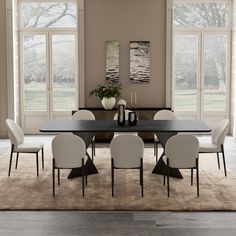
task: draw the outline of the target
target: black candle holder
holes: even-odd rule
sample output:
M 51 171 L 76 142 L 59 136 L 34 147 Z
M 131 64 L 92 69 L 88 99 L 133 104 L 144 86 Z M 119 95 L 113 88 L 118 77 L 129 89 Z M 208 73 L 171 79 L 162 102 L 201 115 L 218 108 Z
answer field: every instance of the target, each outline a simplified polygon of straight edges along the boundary
M 118 105 L 117 110 L 117 119 L 118 125 L 123 126 L 125 125 L 125 105 Z
M 135 126 L 137 123 L 137 117 L 136 112 L 129 112 L 128 117 L 128 124 L 131 126 Z

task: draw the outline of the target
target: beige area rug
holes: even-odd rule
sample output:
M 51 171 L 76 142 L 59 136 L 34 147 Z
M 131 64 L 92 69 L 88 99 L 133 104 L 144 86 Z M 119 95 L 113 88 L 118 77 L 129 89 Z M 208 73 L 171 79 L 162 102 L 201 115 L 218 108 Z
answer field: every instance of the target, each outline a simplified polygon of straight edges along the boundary
M 18 170 L 14 170 L 15 158 L 13 163 L 11 177 L 7 177 L 8 166 L 9 162 L 9 153 L 0 156 L 0 209 L 3 210 L 171 210 L 173 211 L 178 210 L 182 211 L 187 210 L 236 210 L 236 177 L 230 173 L 226 179 L 222 170 L 218 170 L 217 163 L 215 155 L 202 155 L 200 161 L 200 197 L 196 198 L 196 190 L 195 179 L 193 187 L 190 184 L 190 171 L 183 171 L 184 179 L 177 179 L 171 178 L 170 183 L 170 198 L 167 197 L 166 187 L 163 186 L 163 179 L 160 175 L 150 174 L 155 164 L 155 159 L 153 155 L 153 149 L 149 148 L 145 149 L 144 164 L 144 198 L 140 197 L 139 175 L 137 170 L 116 170 L 115 175 L 115 198 L 111 198 L 110 158 L 109 149 L 103 148 L 97 148 L 96 151 L 95 163 L 100 173 L 88 176 L 88 185 L 85 191 L 85 199 L 81 195 L 81 178 L 70 180 L 66 178 L 69 172 L 68 170 L 61 170 L 61 187 L 56 186 L 56 198 L 52 197 L 51 151 L 46 149 L 45 168 L 43 172 L 40 168 L 40 177 L 36 178 L 36 165 L 34 155 L 28 154 L 21 154 L 18 165 Z

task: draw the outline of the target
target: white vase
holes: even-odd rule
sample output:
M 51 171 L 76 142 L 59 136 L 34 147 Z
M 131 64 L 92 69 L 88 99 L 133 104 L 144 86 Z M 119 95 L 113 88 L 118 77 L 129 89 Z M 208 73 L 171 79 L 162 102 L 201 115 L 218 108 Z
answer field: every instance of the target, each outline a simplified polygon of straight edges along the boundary
M 116 101 L 115 97 L 108 98 L 104 97 L 101 102 L 103 106 L 106 110 L 108 110 L 112 109 L 115 105 Z

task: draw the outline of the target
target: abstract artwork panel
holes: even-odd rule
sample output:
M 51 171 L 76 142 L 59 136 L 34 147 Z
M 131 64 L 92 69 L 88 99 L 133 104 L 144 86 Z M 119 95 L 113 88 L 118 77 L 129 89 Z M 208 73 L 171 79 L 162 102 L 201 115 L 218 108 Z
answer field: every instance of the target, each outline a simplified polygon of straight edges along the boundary
M 133 83 L 148 83 L 150 80 L 150 42 L 148 41 L 131 41 L 130 44 L 130 81 Z
M 106 48 L 106 81 L 109 83 L 118 83 L 119 79 L 119 42 L 117 41 L 107 41 L 105 46 Z

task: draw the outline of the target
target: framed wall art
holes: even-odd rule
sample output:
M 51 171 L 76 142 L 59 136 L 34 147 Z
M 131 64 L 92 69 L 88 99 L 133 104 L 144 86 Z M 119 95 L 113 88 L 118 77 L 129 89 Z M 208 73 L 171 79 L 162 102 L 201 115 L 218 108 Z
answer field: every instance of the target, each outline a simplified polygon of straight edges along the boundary
M 150 79 L 150 42 L 148 41 L 130 41 L 130 82 L 135 83 L 149 83 Z
M 118 83 L 119 81 L 119 42 L 117 41 L 106 41 L 105 45 L 106 51 L 106 81 L 109 83 Z

